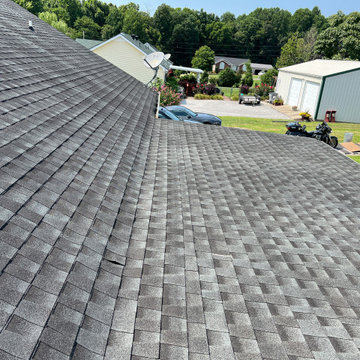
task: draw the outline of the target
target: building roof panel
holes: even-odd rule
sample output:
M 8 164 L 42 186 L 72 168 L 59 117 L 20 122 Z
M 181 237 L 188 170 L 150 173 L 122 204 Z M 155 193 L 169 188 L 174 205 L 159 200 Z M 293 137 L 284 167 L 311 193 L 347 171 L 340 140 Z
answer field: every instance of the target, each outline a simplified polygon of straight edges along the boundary
M 280 69 L 278 70 L 282 71 L 313 76 L 320 77 L 332 75 L 348 71 L 360 69 L 360 61 L 329 60 L 318 59 L 311 61 L 286 67 Z

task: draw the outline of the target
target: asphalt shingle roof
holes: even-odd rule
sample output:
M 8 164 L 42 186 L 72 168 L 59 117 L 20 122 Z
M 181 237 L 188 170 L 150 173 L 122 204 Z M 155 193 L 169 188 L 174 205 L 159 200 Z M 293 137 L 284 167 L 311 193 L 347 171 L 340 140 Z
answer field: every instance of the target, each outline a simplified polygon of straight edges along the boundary
M 0 143 L 0 219 L 1 223 L 0 258 L 0 359 L 173 359 L 210 360 L 227 359 L 358 359 L 360 342 L 360 244 L 359 169 L 358 165 L 320 142 L 281 135 L 181 123 L 153 118 L 156 95 L 134 79 L 53 29 L 8 0 L 0 2 L 0 108 L 1 120 Z M 35 32 L 26 28 L 29 18 L 33 21 Z
M 238 58 L 221 56 L 215 56 L 215 63 L 217 63 L 221 61 L 225 61 L 226 63 L 230 65 L 239 66 L 244 64 L 250 61 L 249 60 L 249 59 L 242 58 Z

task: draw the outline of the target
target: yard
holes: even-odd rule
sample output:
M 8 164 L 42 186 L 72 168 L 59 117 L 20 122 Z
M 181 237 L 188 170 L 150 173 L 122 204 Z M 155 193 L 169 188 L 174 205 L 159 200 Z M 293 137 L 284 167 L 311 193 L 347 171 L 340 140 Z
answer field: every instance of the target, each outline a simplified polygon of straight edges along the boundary
M 260 118 L 242 117 L 221 116 L 222 122 L 222 126 L 229 127 L 235 127 L 244 128 L 252 130 L 276 133 L 285 134 L 286 130 L 285 126 L 287 122 L 289 122 L 292 120 L 276 120 Z M 331 134 L 338 137 L 340 143 L 343 142 L 344 136 L 345 133 L 349 132 L 354 134 L 353 142 L 358 143 L 360 142 L 360 124 L 340 123 L 331 123 L 329 124 L 333 131 Z M 301 122 L 306 125 L 308 131 L 315 130 L 316 126 L 320 122 Z
M 226 97 L 230 97 L 234 95 L 239 95 L 239 87 L 219 87 Z M 253 75 L 253 81 L 254 79 L 253 87 L 260 84 L 261 81 L 258 75 Z M 211 74 L 210 73 L 209 78 L 214 78 L 218 79 L 218 74 Z

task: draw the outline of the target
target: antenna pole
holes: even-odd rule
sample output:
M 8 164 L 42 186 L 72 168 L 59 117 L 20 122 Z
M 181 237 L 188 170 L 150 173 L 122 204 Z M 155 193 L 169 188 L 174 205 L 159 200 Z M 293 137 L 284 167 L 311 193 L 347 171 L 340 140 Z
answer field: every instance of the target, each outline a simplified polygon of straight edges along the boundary
M 158 65 L 155 69 L 154 67 L 153 70 L 155 70 L 154 76 L 153 77 L 146 85 L 146 87 L 150 85 L 148 84 L 151 84 L 156 77 L 158 73 L 159 67 Z
M 153 69 L 149 62 L 147 60 L 145 56 L 144 60 L 149 66 L 149 67 Z

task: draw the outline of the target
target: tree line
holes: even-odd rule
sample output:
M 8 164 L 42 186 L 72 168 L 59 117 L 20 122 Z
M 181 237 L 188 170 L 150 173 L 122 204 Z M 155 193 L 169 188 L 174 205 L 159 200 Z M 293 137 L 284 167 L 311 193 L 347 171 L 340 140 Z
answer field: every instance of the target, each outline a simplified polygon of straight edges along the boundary
M 316 6 L 311 10 L 306 8 L 296 10 L 292 15 L 289 11 L 278 8 L 258 8 L 247 15 L 236 16 L 229 11 L 220 16 L 202 10 L 198 11 L 187 8 L 173 8 L 165 4 L 160 5 L 152 16 L 140 10 L 139 6 L 133 2 L 118 6 L 97 0 L 13 0 L 72 38 L 76 37 L 99 40 L 106 40 L 122 32 L 137 35 L 142 42 L 148 42 L 166 53 L 171 53 L 171 60 L 178 65 L 189 66 L 196 50 L 205 45 L 209 46 L 217 55 L 250 59 L 254 63 L 266 63 L 279 66 L 285 66 L 317 58 L 328 58 L 360 60 L 360 12 L 355 12 L 346 15 L 341 12 L 326 18 Z

